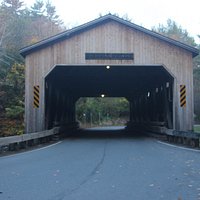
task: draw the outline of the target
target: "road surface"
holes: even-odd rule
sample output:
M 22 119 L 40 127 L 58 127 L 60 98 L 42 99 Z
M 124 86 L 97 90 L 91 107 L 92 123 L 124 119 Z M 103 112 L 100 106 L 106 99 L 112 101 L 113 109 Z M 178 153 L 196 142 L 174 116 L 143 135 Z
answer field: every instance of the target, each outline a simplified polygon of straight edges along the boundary
M 53 145 L 41 149 L 0 158 L 0 200 L 179 200 L 196 200 L 200 199 L 200 151 L 193 151 L 168 145 L 151 138 L 143 137 L 135 137 L 118 130 L 110 131 L 93 129 L 93 130 L 83 132 Z

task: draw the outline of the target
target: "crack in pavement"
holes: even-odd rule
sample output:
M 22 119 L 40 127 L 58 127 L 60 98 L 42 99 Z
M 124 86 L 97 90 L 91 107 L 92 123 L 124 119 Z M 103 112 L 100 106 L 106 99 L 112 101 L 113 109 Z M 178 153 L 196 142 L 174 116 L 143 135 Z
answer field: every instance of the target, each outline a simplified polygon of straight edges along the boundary
M 76 191 L 80 189 L 81 185 L 82 186 L 90 180 L 96 173 L 96 171 L 98 171 L 102 165 L 105 159 L 106 153 L 107 143 L 107 141 L 104 145 L 103 153 L 101 158 L 100 160 L 89 175 L 76 187 L 70 191 L 70 195 L 71 194 Z
M 55 200 L 55 199 L 58 200 L 63 200 L 67 195 L 71 195 L 72 194 L 78 190 L 92 178 L 96 173 L 97 170 L 98 172 L 104 162 L 106 155 L 106 150 L 108 141 L 106 141 L 104 145 L 102 156 L 101 158 L 94 168 L 91 172 L 91 173 L 86 176 L 85 179 L 82 180 L 79 185 L 70 190 L 64 191 L 50 199 Z

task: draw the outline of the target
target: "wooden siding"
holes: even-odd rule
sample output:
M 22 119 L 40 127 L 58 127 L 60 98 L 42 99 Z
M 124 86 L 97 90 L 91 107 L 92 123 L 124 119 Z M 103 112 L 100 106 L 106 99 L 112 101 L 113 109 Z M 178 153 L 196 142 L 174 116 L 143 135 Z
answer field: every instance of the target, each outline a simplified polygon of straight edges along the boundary
M 26 126 L 26 132 L 44 131 L 44 79 L 46 75 L 55 65 L 60 64 L 70 65 L 73 64 L 87 64 L 92 66 L 92 64 L 116 64 L 145 65 L 160 64 L 166 67 L 169 72 L 175 77 L 174 97 L 175 123 L 175 128 L 178 130 L 191 130 L 193 125 L 193 96 L 192 53 L 181 48 L 169 44 L 165 42 L 141 32 L 130 28 L 113 21 L 111 21 L 72 37 L 68 39 L 33 53 L 26 56 L 26 112 L 25 116 Z M 128 60 L 85 60 L 85 52 L 106 53 L 134 53 L 134 61 Z M 187 89 L 187 108 L 180 108 L 179 101 L 179 84 L 185 84 Z M 33 108 L 33 85 L 40 85 L 40 93 L 41 103 L 38 109 Z

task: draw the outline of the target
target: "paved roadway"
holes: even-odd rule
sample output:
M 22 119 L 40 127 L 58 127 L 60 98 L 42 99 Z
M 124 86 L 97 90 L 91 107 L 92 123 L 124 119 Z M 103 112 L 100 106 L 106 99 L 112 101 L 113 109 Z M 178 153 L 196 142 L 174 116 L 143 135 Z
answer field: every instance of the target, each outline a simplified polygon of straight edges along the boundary
M 103 130 L 102 132 L 94 129 L 92 131 L 88 131 L 77 134 L 77 136 L 72 137 L 51 146 L 29 152 L 22 153 L 15 155 L 0 158 L 0 200 L 179 200 L 196 200 L 200 199 L 200 151 L 193 151 L 164 144 L 152 138 L 129 136 L 117 130 L 112 132 Z

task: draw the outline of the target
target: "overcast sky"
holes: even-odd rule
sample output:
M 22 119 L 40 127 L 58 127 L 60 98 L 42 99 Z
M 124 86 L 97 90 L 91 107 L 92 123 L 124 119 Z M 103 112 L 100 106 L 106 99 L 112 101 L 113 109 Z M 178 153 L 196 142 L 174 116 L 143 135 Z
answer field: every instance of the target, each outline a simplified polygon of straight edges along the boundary
M 145 27 L 151 29 L 151 27 L 156 26 L 160 23 L 165 25 L 168 18 L 169 18 L 175 21 L 190 33 L 191 36 L 195 37 L 196 42 L 200 43 L 200 40 L 195 36 L 200 35 L 200 0 L 141 0 L 51 0 L 52 4 L 56 6 L 57 12 L 61 18 L 67 26 L 76 26 L 94 19 L 99 17 L 99 14 L 105 15 L 110 12 L 112 14 L 117 13 L 121 17 L 127 14 L 130 19 L 132 19 L 132 22 Z M 24 3 L 28 6 L 32 5 L 35 0 L 24 0 Z

